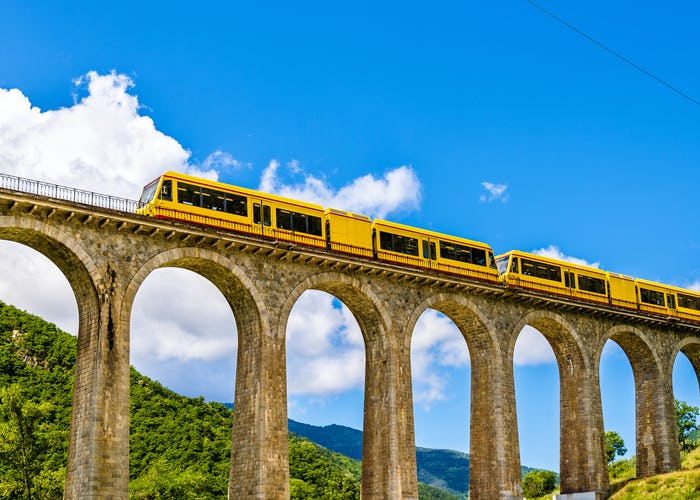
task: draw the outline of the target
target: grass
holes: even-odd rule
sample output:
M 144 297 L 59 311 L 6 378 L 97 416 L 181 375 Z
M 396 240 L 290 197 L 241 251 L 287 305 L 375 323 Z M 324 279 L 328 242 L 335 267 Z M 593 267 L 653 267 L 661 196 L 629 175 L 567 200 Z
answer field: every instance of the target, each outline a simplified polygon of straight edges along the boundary
M 681 471 L 656 476 L 640 480 L 630 478 L 628 470 L 616 478 L 612 478 L 613 469 L 617 463 L 611 466 L 611 489 L 614 493 L 609 500 L 631 500 L 635 499 L 664 500 L 679 500 L 700 498 L 700 446 L 683 457 Z

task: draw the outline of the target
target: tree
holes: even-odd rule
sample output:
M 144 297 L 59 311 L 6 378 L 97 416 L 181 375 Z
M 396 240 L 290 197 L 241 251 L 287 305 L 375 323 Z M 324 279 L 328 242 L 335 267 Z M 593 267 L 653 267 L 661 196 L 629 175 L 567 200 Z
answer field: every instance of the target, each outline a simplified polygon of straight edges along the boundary
M 698 428 L 697 419 L 699 411 L 698 407 L 695 407 L 687 404 L 686 402 L 674 399 L 678 437 L 679 444 L 682 451 L 690 451 L 694 446 L 694 444 L 690 438 L 691 434 Z
M 18 495 L 29 500 L 40 498 L 35 492 L 35 481 L 43 472 L 42 456 L 48 451 L 52 443 L 49 436 L 42 427 L 49 415 L 50 409 L 50 403 L 38 403 L 26 399 L 19 384 L 12 384 L 0 390 L 0 469 L 5 477 L 5 483 L 4 488 L 12 492 L 10 496 Z
M 623 456 L 627 451 L 627 450 L 624 444 L 624 441 L 618 433 L 614 431 L 605 431 L 605 449 L 607 461 L 609 464 L 613 462 L 616 455 L 619 456 Z
M 557 482 L 557 477 L 554 472 L 546 470 L 536 470 L 528 473 L 524 476 L 522 485 L 524 498 L 537 498 L 549 494 L 555 490 Z

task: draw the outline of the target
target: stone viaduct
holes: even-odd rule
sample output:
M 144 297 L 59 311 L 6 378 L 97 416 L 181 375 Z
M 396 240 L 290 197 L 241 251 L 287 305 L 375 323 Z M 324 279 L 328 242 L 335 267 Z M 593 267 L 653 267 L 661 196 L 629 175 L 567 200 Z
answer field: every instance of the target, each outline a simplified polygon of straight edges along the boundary
M 76 297 L 79 314 L 78 347 L 65 493 L 64 499 L 128 499 L 129 464 L 129 336 L 132 304 L 143 280 L 154 270 L 166 266 L 190 269 L 211 281 L 226 298 L 236 318 L 238 346 L 229 499 L 289 499 L 285 333 L 288 315 L 304 290 L 323 290 L 340 299 L 354 315 L 364 335 L 366 353 L 362 477 L 363 499 L 418 499 L 410 359 L 411 336 L 417 320 L 428 307 L 446 314 L 462 332 L 471 356 L 470 499 L 522 498 L 519 445 L 512 360 L 516 340 L 523 326 L 532 325 L 548 339 L 556 356 L 560 377 L 561 493 L 593 492 L 595 498 L 606 498 L 609 492 L 598 365 L 605 342 L 611 338 L 623 348 L 631 364 L 635 381 L 637 474 L 642 477 L 679 469 L 679 454 L 672 389 L 672 369 L 677 353 L 684 352 L 700 375 L 700 326 L 529 293 L 515 292 L 496 285 L 425 272 L 184 224 L 151 219 L 120 209 L 98 207 L 81 192 L 64 202 L 60 193 L 29 194 L 43 191 L 21 187 L 0 188 L 0 238 L 25 244 L 48 257 L 66 276 Z

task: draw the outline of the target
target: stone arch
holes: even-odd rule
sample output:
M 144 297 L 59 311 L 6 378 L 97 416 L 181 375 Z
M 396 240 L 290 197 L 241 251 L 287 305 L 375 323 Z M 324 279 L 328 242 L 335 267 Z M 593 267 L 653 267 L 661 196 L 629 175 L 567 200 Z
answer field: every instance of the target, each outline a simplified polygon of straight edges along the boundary
M 625 353 L 631 365 L 634 379 L 635 393 L 636 447 L 636 461 L 637 477 L 645 477 L 674 470 L 680 466 L 680 459 L 677 435 L 675 431 L 675 412 L 673 404 L 672 375 L 672 361 L 665 360 L 660 357 L 658 347 L 653 344 L 648 334 L 639 328 L 628 325 L 615 325 L 604 334 L 597 348 L 595 363 L 599 368 L 603 347 L 607 340 L 614 340 Z
M 556 357 L 561 377 L 563 372 L 571 374 L 575 368 L 574 363 L 580 364 L 580 368 L 587 370 L 591 369 L 588 357 L 584 355 L 583 343 L 575 326 L 564 317 L 550 311 L 536 310 L 528 313 L 518 322 L 510 337 L 508 346 L 509 356 L 512 361 L 516 342 L 523 328 L 528 325 L 536 329 L 547 339 Z
M 587 491 L 606 493 L 608 489 L 607 467 L 605 467 L 604 436 L 600 395 L 599 374 L 593 370 L 590 352 L 583 343 L 579 329 L 585 327 L 586 323 L 571 317 L 566 317 L 550 311 L 532 310 L 521 319 L 511 333 L 508 347 L 510 363 L 512 363 L 516 341 L 522 329 L 528 325 L 538 330 L 546 338 L 554 352 L 558 367 L 560 391 L 559 399 L 560 415 L 560 486 L 562 494 Z
M 302 279 L 290 292 L 280 310 L 279 330 L 278 335 L 284 338 L 289 316 L 294 305 L 306 290 L 317 290 L 329 293 L 344 303 L 358 322 L 365 343 L 365 375 L 361 494 L 363 498 L 408 498 L 417 497 L 414 442 L 412 432 L 409 436 L 404 432 L 406 415 L 405 391 L 401 389 L 401 375 L 402 369 L 395 336 L 391 334 L 394 323 L 388 304 L 381 293 L 352 275 L 334 272 L 320 272 Z M 408 449 L 412 449 L 413 457 L 409 457 Z
M 299 282 L 289 294 L 280 310 L 278 328 L 278 335 L 284 338 L 286 334 L 286 330 L 289 314 L 301 295 L 308 290 L 318 290 L 331 294 L 343 302 L 353 314 L 359 325 L 366 343 L 371 340 L 376 341 L 382 341 L 391 322 L 391 317 L 385 307 L 372 289 L 360 280 L 350 275 L 334 272 L 325 272 L 312 275 Z
M 428 309 L 437 310 L 452 320 L 462 334 L 469 351 L 471 370 L 470 448 L 469 495 L 473 499 L 509 498 L 522 497 L 519 449 L 512 363 L 506 363 L 506 350 L 498 335 L 496 321 L 479 304 L 467 296 L 449 293 L 436 293 L 417 303 L 403 324 L 403 331 L 408 333 L 403 336 L 404 350 L 410 352 L 412 333 L 419 318 Z M 406 363 L 410 365 L 410 355 Z
M 137 292 L 148 275 L 156 269 L 166 267 L 183 268 L 196 273 L 208 280 L 221 292 L 231 308 L 237 325 L 238 343 L 229 489 L 229 498 L 241 498 L 256 489 L 262 492 L 279 491 L 280 487 L 286 489 L 288 496 L 288 453 L 286 429 L 286 413 L 279 410 L 280 400 L 286 402 L 286 387 L 283 379 L 276 378 L 274 367 L 280 365 L 280 354 L 270 330 L 266 302 L 250 276 L 230 258 L 212 250 L 193 247 L 180 247 L 157 253 L 144 262 L 128 280 L 120 313 L 121 326 L 128 332 L 132 306 Z
M 251 279 L 235 262 L 215 251 L 190 247 L 181 247 L 158 253 L 142 264 L 129 280 L 125 292 L 121 312 L 121 320 L 129 325 L 131 310 L 135 296 L 146 277 L 157 268 L 174 267 L 186 269 L 195 272 L 213 283 L 222 293 L 231 307 L 235 317 L 239 334 L 244 342 L 248 332 L 257 331 L 267 331 L 265 302 Z
M 45 256 L 55 264 L 67 279 L 75 295 L 80 315 L 82 310 L 89 310 L 89 302 L 96 302 L 97 296 L 103 289 L 103 280 L 95 262 L 88 252 L 76 239 L 57 227 L 45 222 L 30 217 L 12 216 L 0 216 L 0 239 L 11 241 L 22 244 L 35 250 Z
M 461 332 L 470 350 L 470 357 L 473 346 L 474 353 L 495 348 L 498 344 L 492 328 L 487 327 L 490 323 L 485 313 L 471 300 L 461 295 L 443 293 L 439 293 L 430 296 L 417 305 L 406 320 L 403 330 L 412 333 L 419 318 L 426 310 L 431 309 L 437 310 L 452 320 Z M 410 349 L 412 335 L 407 335 L 403 337 L 404 347 Z
M 671 370 L 678 354 L 682 352 L 687 358 L 691 364 L 698 380 L 698 384 L 700 385 L 700 339 L 691 335 L 682 339 L 675 347 L 670 360 L 671 366 Z

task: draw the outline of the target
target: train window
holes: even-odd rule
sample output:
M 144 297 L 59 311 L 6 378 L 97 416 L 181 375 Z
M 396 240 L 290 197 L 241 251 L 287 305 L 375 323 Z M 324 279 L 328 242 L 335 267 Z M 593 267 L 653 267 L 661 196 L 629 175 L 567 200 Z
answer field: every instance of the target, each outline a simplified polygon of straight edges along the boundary
M 560 282 L 562 281 L 561 269 L 559 266 L 551 265 L 545 263 L 527 260 L 528 259 L 521 259 L 522 271 L 522 275 L 533 276 L 543 279 Z
M 495 270 L 496 269 L 497 269 L 496 261 L 493 252 L 490 251 L 489 254 L 489 259 L 490 265 L 489 267 Z
M 161 200 L 168 201 L 172 201 L 172 180 L 164 180 L 162 186 L 161 191 L 159 197 Z
M 225 196 L 223 192 L 206 188 L 202 188 L 202 207 L 205 208 L 217 211 L 224 211 L 225 205 Z
M 606 291 L 605 280 L 582 275 L 578 275 L 578 284 L 580 289 L 586 291 L 599 294 L 605 295 Z
M 307 223 L 306 216 L 307 215 L 293 212 L 291 213 L 292 223 L 292 230 L 300 232 L 307 232 Z
M 263 207 L 263 225 L 266 226 L 271 226 L 271 210 L 269 206 L 265 205 Z
M 261 208 L 260 204 L 254 202 L 253 207 L 253 221 L 256 225 L 261 223 Z
M 154 181 L 143 189 L 139 202 L 144 204 L 148 203 L 153 199 L 158 183 L 158 178 Z
M 419 256 L 419 252 L 418 239 L 407 237 L 386 232 L 380 230 L 380 248 L 383 249 L 414 256 Z
M 423 241 L 423 258 L 427 259 L 436 260 L 436 246 L 434 242 Z
M 678 296 L 678 306 L 681 307 L 700 311 L 700 297 L 696 297 L 679 293 L 678 292 L 677 298 Z
M 179 182 L 177 183 L 178 195 L 178 203 L 194 206 L 201 206 L 200 188 L 201 187 L 185 183 Z
M 645 303 L 655 305 L 661 306 L 665 306 L 664 298 L 664 294 L 662 292 L 640 288 L 640 300 Z
M 513 257 L 512 259 L 511 272 L 518 274 L 519 272 L 519 268 L 518 259 L 517 257 Z
M 487 258 L 485 249 L 480 249 L 440 240 L 440 257 L 443 258 L 466 263 L 471 263 L 482 266 L 487 266 Z
M 227 193 L 225 196 L 225 211 L 234 215 L 247 216 L 248 214 L 248 209 L 247 198 L 243 196 L 234 194 Z
M 322 223 L 321 218 L 281 209 L 276 209 L 277 225 L 278 228 L 290 230 L 318 236 L 322 236 Z
M 291 212 L 286 210 L 276 209 L 277 227 L 281 229 L 292 230 Z

